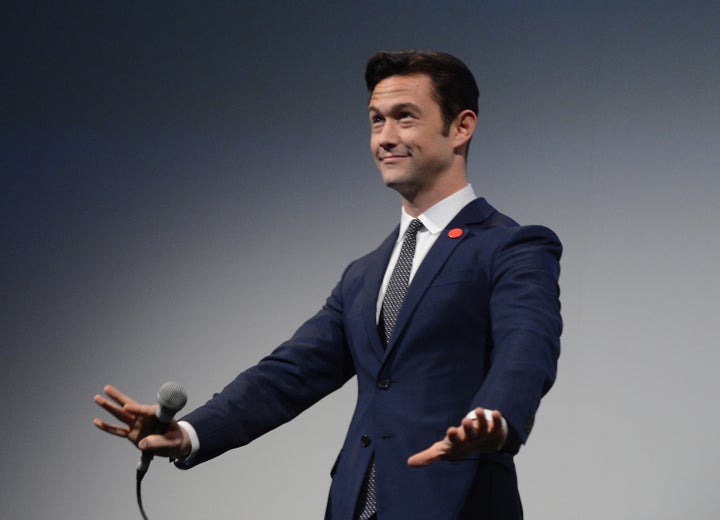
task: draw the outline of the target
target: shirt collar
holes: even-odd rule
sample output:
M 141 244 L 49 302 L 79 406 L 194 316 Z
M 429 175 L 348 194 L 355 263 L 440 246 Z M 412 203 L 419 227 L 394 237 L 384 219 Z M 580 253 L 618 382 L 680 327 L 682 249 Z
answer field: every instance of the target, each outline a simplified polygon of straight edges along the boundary
M 428 232 L 434 235 L 439 234 L 462 209 L 469 203 L 477 198 L 471 185 L 467 184 L 465 187 L 445 198 L 428 209 L 417 217 L 421 221 Z M 414 218 L 406 213 L 402 208 L 400 228 L 398 237 L 401 241 L 410 223 Z

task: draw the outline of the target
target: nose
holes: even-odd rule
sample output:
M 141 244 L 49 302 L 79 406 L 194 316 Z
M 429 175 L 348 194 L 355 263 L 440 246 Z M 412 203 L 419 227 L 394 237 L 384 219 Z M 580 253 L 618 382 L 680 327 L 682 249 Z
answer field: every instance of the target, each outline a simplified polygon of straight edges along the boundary
M 395 124 L 390 120 L 389 120 L 384 123 L 382 128 L 378 137 L 378 143 L 380 147 L 387 150 L 391 149 L 397 145 L 399 141 L 397 129 Z

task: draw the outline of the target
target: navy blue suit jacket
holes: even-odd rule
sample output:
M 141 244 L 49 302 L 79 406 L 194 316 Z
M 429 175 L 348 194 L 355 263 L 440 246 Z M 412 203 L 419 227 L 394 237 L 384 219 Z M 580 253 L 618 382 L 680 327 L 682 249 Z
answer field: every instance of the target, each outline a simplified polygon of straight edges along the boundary
M 201 442 L 194 465 L 243 445 L 292 418 L 357 375 L 358 400 L 342 450 L 334 466 L 326 519 L 351 520 L 366 468 L 374 455 L 376 466 L 379 520 L 522 519 L 513 456 L 530 432 L 540 399 L 555 381 L 561 327 L 558 281 L 561 244 L 553 232 L 541 226 L 520 226 L 491 207 L 484 199 L 477 199 L 466 206 L 442 232 L 414 276 L 387 347 L 382 343 L 375 320 L 379 287 L 398 233 L 397 228 L 376 250 L 350 264 L 320 311 L 299 328 L 295 335 L 254 367 L 245 371 L 205 405 L 183 418 L 194 426 Z M 406 458 L 443 438 L 446 430 L 477 406 L 500 410 L 509 424 L 510 436 L 502 453 L 479 454 L 460 461 L 440 461 L 423 468 L 409 468 Z M 452 239 L 447 230 L 462 229 L 462 235 Z

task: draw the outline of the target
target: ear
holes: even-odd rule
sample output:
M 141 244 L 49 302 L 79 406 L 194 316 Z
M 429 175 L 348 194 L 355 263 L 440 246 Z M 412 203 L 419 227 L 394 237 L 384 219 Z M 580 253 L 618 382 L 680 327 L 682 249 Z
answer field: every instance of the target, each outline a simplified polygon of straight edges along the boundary
M 471 110 L 467 109 L 458 114 L 452 127 L 453 131 L 454 144 L 456 149 L 460 149 L 466 147 L 473 135 L 477 124 L 477 115 Z

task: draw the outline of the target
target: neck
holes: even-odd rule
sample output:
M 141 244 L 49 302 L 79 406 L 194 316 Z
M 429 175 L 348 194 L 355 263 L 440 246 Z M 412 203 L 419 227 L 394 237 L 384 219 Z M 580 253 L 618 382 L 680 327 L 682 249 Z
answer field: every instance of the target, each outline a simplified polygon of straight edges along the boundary
M 468 184 L 465 175 L 456 179 L 451 182 L 444 181 L 431 189 L 427 189 L 414 191 L 410 190 L 400 193 L 401 195 L 403 208 L 407 214 L 413 217 L 417 217 L 434 205 L 465 187 Z

